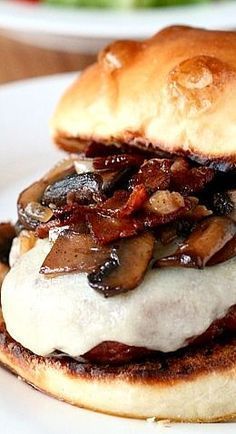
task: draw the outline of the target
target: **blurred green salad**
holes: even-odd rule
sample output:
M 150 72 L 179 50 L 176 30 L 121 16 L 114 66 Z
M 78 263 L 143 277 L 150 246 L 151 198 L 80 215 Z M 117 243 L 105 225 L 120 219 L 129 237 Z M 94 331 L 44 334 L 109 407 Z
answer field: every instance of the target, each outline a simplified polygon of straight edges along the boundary
M 164 6 L 173 6 L 196 3 L 205 3 L 209 0 L 43 0 L 47 3 L 69 6 L 94 7 L 109 8 L 125 8 L 129 9 L 132 8 L 140 8 Z

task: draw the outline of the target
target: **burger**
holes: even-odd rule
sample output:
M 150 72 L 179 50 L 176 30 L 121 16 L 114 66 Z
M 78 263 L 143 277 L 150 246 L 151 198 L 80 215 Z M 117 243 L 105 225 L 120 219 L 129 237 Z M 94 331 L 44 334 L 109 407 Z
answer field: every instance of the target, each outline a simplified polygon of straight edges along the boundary
M 232 420 L 236 414 L 236 227 L 236 32 L 210 31 L 179 26 L 168 27 L 146 41 L 118 41 L 105 48 L 98 56 L 97 62 L 83 72 L 62 97 L 52 118 L 51 127 L 54 140 L 69 155 L 41 179 L 22 192 L 18 200 L 18 221 L 14 228 L 7 224 L 0 226 L 1 254 L 4 274 L 9 261 L 10 269 L 3 281 L 1 294 L 2 314 L 0 321 L 0 362 L 39 390 L 74 405 L 121 416 L 200 422 Z

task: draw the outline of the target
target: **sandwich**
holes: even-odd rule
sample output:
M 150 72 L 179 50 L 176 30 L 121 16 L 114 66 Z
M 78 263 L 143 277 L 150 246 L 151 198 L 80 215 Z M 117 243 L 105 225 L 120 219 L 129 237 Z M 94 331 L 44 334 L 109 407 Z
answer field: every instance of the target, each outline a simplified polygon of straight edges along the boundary
M 18 201 L 18 220 L 14 228 L 7 224 L 0 231 L 0 247 L 3 239 L 4 274 L 9 263 L 10 270 L 3 281 L 1 292 L 2 313 L 0 320 L 0 362 L 37 389 L 74 405 L 110 414 L 136 418 L 151 418 L 198 422 L 231 421 L 236 415 L 236 229 L 236 32 L 210 31 L 180 26 L 168 27 L 146 41 L 120 41 L 112 43 L 99 54 L 96 63 L 88 68 L 66 91 L 57 106 L 51 122 L 52 135 L 56 144 L 69 155 L 41 179 L 21 192 Z

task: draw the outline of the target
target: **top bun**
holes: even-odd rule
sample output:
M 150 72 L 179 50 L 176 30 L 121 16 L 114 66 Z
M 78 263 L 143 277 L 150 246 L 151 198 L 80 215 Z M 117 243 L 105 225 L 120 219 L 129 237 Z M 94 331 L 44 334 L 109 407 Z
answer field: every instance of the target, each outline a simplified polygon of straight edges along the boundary
M 52 120 L 52 129 L 55 142 L 67 151 L 82 151 L 88 142 L 97 141 L 109 144 L 113 142 L 166 151 L 170 153 L 183 154 L 202 161 L 228 166 L 236 165 L 236 32 L 211 31 L 181 26 L 172 26 L 161 31 L 151 38 L 144 41 L 116 41 L 99 53 L 97 62 L 85 70 L 66 92 L 60 101 Z

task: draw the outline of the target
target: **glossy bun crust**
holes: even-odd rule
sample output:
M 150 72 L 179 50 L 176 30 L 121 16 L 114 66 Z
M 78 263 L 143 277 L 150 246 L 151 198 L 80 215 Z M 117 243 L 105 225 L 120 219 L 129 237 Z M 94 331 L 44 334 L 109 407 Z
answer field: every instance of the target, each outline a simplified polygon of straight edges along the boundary
M 86 69 L 65 93 L 58 105 L 51 124 L 54 138 L 57 144 L 66 150 L 71 151 L 83 150 L 87 142 L 93 141 L 127 143 L 144 148 L 160 149 L 172 153 L 179 153 L 205 161 L 235 165 L 236 161 L 236 32 L 210 31 L 180 26 L 173 26 L 163 30 L 151 38 L 142 42 L 132 41 L 116 41 L 99 53 L 97 63 Z
M 159 420 L 203 422 L 220 421 L 226 421 L 236 419 L 236 339 L 234 338 L 203 347 L 192 349 L 186 349 L 148 361 L 117 366 L 99 365 L 88 363 L 81 363 L 69 358 L 46 358 L 37 356 L 25 349 L 11 338 L 6 331 L 3 320 L 0 320 L 0 362 L 9 369 L 36 388 L 59 399 L 77 406 L 115 415 L 138 418 L 155 417 Z

